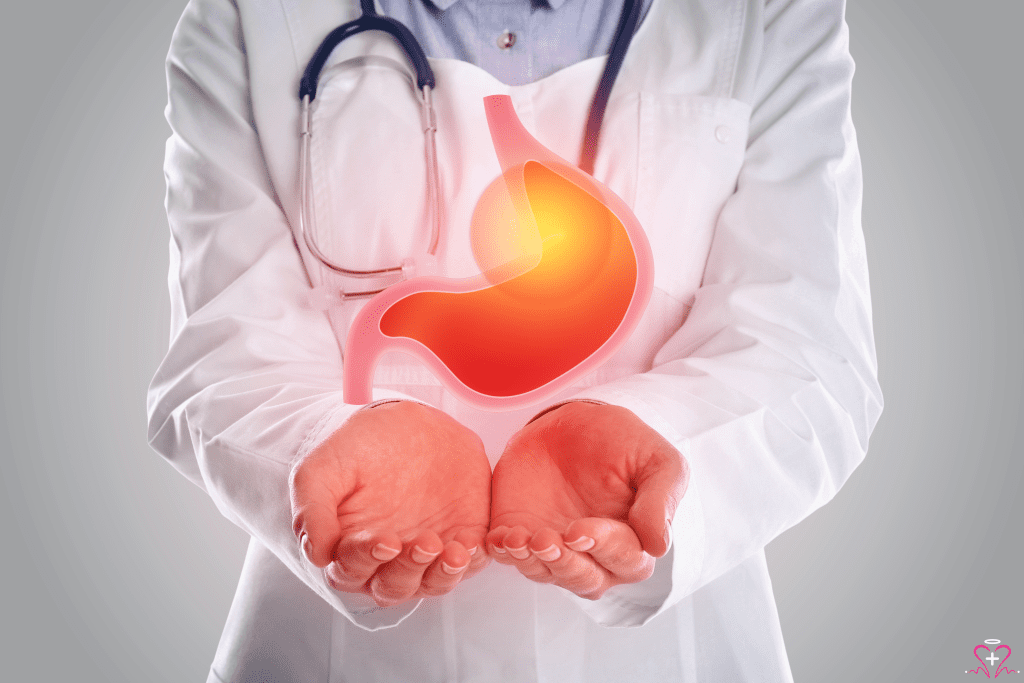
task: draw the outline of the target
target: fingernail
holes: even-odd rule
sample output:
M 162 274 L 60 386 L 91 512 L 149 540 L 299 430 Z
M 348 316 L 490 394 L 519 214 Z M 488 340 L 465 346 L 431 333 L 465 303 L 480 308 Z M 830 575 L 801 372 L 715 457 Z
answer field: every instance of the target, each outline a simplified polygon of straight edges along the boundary
M 392 606 L 397 603 L 390 598 L 386 598 L 373 591 L 372 596 L 375 601 L 379 607 L 383 608 L 387 608 Z
M 506 550 L 500 546 L 494 545 L 492 550 L 496 553 L 501 554 L 505 554 Z
M 507 548 L 508 553 L 513 557 L 520 560 L 525 559 L 529 557 L 530 553 L 527 547 L 524 546 L 519 548 Z
M 581 537 L 571 542 L 566 542 L 567 546 L 576 551 L 582 552 L 587 551 L 593 548 L 595 544 L 595 540 L 586 536 L 581 536 Z
M 300 537 L 300 546 L 304 555 L 308 561 L 313 562 L 313 549 L 312 544 L 306 532 L 303 532 Z
M 418 546 L 414 546 L 410 554 L 414 562 L 422 564 L 428 563 L 438 556 L 441 552 L 430 553 L 426 552 Z
M 477 546 L 473 546 L 473 547 L 468 549 L 468 553 L 472 556 L 476 554 L 478 548 Z
M 330 587 L 335 590 L 340 590 L 338 580 L 335 576 L 338 571 L 335 564 L 331 563 L 324 571 L 324 575 L 327 582 Z
M 381 543 L 377 543 L 371 550 L 371 556 L 378 561 L 388 561 L 395 558 L 400 553 L 400 549 L 395 549 L 388 547 Z
M 670 546 L 672 534 L 671 520 L 666 520 L 666 527 L 664 532 L 663 539 L 666 549 Z
M 533 551 L 538 558 L 544 561 L 553 561 L 559 559 L 561 555 L 560 550 L 557 545 L 553 544 L 547 548 L 540 551 Z
M 463 571 L 466 567 L 465 566 L 459 567 L 452 567 L 446 563 L 447 562 L 442 561 L 441 566 L 442 570 L 446 573 L 450 575 L 454 575 L 458 574 Z
M 379 577 L 375 577 L 370 583 L 370 594 L 379 607 L 385 608 L 396 604 L 395 600 L 382 594 L 380 590 Z

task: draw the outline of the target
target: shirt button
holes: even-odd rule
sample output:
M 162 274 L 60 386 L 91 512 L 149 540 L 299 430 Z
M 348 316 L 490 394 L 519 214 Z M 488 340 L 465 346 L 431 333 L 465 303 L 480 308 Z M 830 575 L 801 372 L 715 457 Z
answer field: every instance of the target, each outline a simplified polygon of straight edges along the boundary
M 717 140 L 721 143 L 728 143 L 731 137 L 731 132 L 729 128 L 725 126 L 719 126 L 715 131 L 715 136 Z
M 516 41 L 516 34 L 510 31 L 506 31 L 498 37 L 497 42 L 498 47 L 504 50 L 513 47 Z

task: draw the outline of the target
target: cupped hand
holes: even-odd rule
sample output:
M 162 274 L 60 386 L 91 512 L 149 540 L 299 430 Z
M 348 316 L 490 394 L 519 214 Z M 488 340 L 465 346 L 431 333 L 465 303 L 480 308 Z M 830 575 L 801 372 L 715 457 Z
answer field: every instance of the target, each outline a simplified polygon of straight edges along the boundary
M 489 520 L 490 467 L 478 436 L 441 411 L 405 400 L 357 411 L 339 430 L 295 465 L 290 476 L 293 529 L 308 560 L 323 569 L 327 582 L 338 591 L 367 593 L 381 606 L 391 606 L 412 598 L 441 595 L 453 589 L 460 581 L 480 571 L 489 561 L 483 544 Z
M 499 562 L 516 566 L 523 575 L 537 582 L 554 583 L 584 598 L 597 599 L 613 585 L 642 581 L 653 574 L 655 559 L 668 551 L 672 516 L 687 487 L 690 468 L 680 452 L 626 408 L 583 402 L 570 402 L 532 421 L 510 440 L 492 476 L 491 529 L 487 536 L 487 551 Z

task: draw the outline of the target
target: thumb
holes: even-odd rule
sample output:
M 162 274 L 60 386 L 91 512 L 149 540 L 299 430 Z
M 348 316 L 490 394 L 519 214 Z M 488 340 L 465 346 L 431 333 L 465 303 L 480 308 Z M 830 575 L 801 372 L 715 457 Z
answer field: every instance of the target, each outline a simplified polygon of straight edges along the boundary
M 676 449 L 669 447 L 670 451 L 659 451 L 650 458 L 635 480 L 636 496 L 628 514 L 628 521 L 637 535 L 645 552 L 655 557 L 661 557 L 668 551 L 671 535 L 671 523 L 678 505 L 687 487 L 689 475 L 689 467 L 684 457 Z
M 292 514 L 292 529 L 298 540 L 302 552 L 309 561 L 320 568 L 325 567 L 333 561 L 334 550 L 341 538 L 341 526 L 338 519 L 338 507 L 352 489 L 332 458 L 319 457 L 312 455 L 297 463 L 293 469 L 290 478 L 290 491 Z

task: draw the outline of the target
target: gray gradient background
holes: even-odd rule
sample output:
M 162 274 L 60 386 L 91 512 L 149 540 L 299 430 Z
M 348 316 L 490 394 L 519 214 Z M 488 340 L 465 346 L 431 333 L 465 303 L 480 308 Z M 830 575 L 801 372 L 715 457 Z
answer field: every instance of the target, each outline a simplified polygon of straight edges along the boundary
M 146 446 L 145 388 L 167 345 L 168 309 L 165 281 L 168 235 L 163 211 L 164 55 L 184 0 L 161 4 L 124 0 L 5 3 L 0 39 L 4 99 L 0 115 L 3 285 L 0 318 L 2 521 L 0 679 L 14 681 L 203 681 L 211 661 L 240 570 L 247 538 L 218 514 L 211 502 Z M 1024 664 L 1021 571 L 1022 382 L 1024 322 L 1021 213 L 1020 42 L 1024 3 L 1018 0 L 936 1 L 854 0 L 847 9 L 857 67 L 853 105 L 865 170 L 864 222 L 870 259 L 878 349 L 886 406 L 866 461 L 832 503 L 773 543 L 768 554 L 786 641 L 797 681 L 964 681 L 974 644 L 997 637 L 1018 650 L 1011 663 Z

